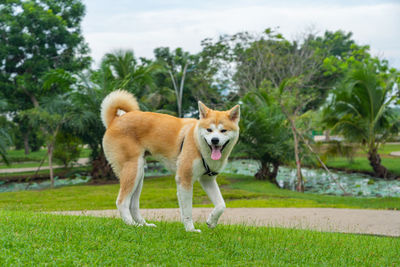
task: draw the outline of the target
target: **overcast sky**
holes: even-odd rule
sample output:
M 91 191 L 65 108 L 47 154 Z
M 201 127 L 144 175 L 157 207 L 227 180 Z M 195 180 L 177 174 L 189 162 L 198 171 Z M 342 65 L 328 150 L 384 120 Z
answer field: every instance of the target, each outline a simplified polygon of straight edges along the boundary
M 154 47 L 167 46 L 173 48 L 180 47 L 191 52 L 197 52 L 201 50 L 200 41 L 207 37 L 216 38 L 222 34 L 233 34 L 241 31 L 260 32 L 269 27 L 274 28 L 279 27 L 279 31 L 287 38 L 291 39 L 311 26 L 321 34 L 326 30 L 334 31 L 339 29 L 353 32 L 353 38 L 360 44 L 370 44 L 372 54 L 388 59 L 391 65 L 400 69 L 400 0 L 386 1 L 359 0 L 331 1 L 321 1 L 291 0 L 287 1 L 229 0 L 212 1 L 208 0 L 197 1 L 183 0 L 150 0 L 146 1 L 126 0 L 82 0 L 86 6 L 86 15 L 83 22 L 83 33 L 91 49 L 91 54 L 97 64 L 103 55 L 116 49 L 133 49 L 137 57 L 152 57 Z

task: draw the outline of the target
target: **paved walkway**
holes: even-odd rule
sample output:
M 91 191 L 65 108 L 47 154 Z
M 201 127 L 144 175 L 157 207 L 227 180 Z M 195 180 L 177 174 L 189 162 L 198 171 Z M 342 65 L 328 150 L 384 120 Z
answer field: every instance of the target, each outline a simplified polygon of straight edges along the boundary
M 38 166 L 34 167 L 18 168 L 14 168 L 0 169 L 0 173 L 13 173 L 26 172 L 37 171 L 38 167 Z M 87 165 L 89 162 L 89 158 L 80 158 L 75 165 Z M 49 166 L 43 166 L 39 169 L 42 170 L 49 170 Z M 64 166 L 58 165 L 54 165 L 53 168 L 54 169 L 60 168 L 64 168 Z
M 382 210 L 335 209 L 333 208 L 227 208 L 220 220 L 220 223 L 227 224 L 240 224 L 256 226 L 271 226 L 291 228 L 308 229 L 329 232 L 355 233 L 381 235 L 400 237 L 400 211 Z M 141 212 L 144 218 L 148 220 L 157 221 L 163 220 L 168 221 L 180 221 L 179 209 L 142 209 Z M 101 210 L 97 211 L 76 211 L 54 212 L 58 214 L 95 216 L 104 217 L 119 217 L 117 210 Z M 208 215 L 212 209 L 210 208 L 193 208 L 193 217 L 195 222 L 205 222 Z

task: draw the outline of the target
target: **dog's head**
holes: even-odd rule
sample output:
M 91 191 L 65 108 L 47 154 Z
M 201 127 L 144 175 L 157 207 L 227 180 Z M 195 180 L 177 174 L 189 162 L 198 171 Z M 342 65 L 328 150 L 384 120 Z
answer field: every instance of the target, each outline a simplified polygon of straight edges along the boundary
M 198 132 L 200 145 L 208 145 L 211 159 L 215 160 L 219 160 L 224 153 L 229 154 L 234 145 L 237 141 L 239 134 L 239 127 L 238 125 L 240 117 L 240 106 L 238 105 L 227 111 L 217 111 L 206 107 L 202 102 L 198 101 L 200 118 L 198 126 Z

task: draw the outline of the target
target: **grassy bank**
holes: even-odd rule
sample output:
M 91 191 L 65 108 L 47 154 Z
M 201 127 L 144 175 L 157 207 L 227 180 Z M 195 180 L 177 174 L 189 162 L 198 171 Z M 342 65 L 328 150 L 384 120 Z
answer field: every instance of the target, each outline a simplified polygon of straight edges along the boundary
M 363 150 L 359 149 L 353 159 L 353 160 L 343 157 L 330 157 L 326 162 L 327 166 L 331 168 L 339 169 L 347 171 L 358 172 L 364 172 L 373 173 L 373 170 L 369 163 L 367 153 Z M 399 176 L 400 176 L 400 158 L 398 157 L 390 156 L 390 153 L 396 151 L 400 151 L 400 144 L 385 144 L 379 148 L 378 152 L 381 156 L 382 160 L 382 165 L 386 167 L 390 172 Z
M 349 161 L 348 159 L 342 157 L 330 158 L 326 163 L 328 167 L 340 169 L 348 171 L 362 172 L 366 172 L 373 173 L 373 170 L 366 156 L 362 157 L 358 156 L 359 157 L 355 157 L 353 161 Z M 382 158 L 382 165 L 386 167 L 390 172 L 399 176 L 400 176 L 400 158 L 390 157 Z
M 395 238 L 319 232 L 302 230 L 260 227 L 232 226 L 220 226 L 210 231 L 204 224 L 197 226 L 203 231 L 201 234 L 184 232 L 180 223 L 157 223 L 158 228 L 135 227 L 127 226 L 119 219 L 53 215 L 37 213 L 0 211 L 0 262 L 1 266 L 20 265 L 78 266 L 87 265 L 125 266 L 136 265 L 176 266 L 182 265 L 201 266 L 259 266 L 263 265 L 282 266 L 308 266 L 312 265 L 337 266 L 396 266 L 400 264 L 400 239 Z
M 43 158 L 46 165 L 47 163 L 47 150 L 45 149 L 41 149 L 41 150 L 33 152 L 31 152 L 27 155 L 26 156 L 24 150 L 11 150 L 7 151 L 7 157 L 11 164 L 9 167 L 11 168 L 18 167 L 23 167 L 27 165 L 30 167 L 29 163 L 23 163 L 26 162 L 39 162 L 43 160 Z M 82 158 L 87 158 L 90 156 L 91 150 L 86 148 L 84 148 L 81 152 L 79 157 Z M 33 166 L 37 166 L 39 164 L 37 164 Z M 2 166 L 1 164 L 0 167 Z
M 257 181 L 252 177 L 237 175 L 221 175 L 218 179 L 223 195 L 228 207 L 322 207 L 345 208 L 386 209 L 400 209 L 400 198 L 360 198 L 298 193 L 293 191 L 278 188 L 270 183 L 262 181 Z M 37 191 L 27 191 L 0 193 L 0 209 L 42 211 L 69 210 L 83 210 L 114 209 L 119 188 L 119 184 L 109 184 L 107 185 L 89 185 L 71 186 L 53 189 Z M 162 177 L 145 179 L 140 203 L 142 208 L 177 208 L 176 185 L 173 177 Z M 193 204 L 197 207 L 206 207 L 212 205 L 199 183 L 195 183 Z

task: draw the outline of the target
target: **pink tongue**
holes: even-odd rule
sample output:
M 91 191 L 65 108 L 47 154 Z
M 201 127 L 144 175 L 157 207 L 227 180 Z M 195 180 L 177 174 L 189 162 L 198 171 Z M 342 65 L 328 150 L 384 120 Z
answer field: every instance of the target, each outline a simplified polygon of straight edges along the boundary
M 216 148 L 212 147 L 211 159 L 212 158 L 214 160 L 219 160 L 221 157 L 221 153 L 220 148 Z

